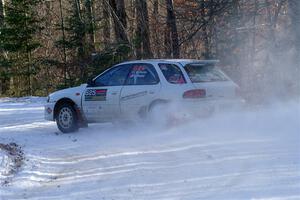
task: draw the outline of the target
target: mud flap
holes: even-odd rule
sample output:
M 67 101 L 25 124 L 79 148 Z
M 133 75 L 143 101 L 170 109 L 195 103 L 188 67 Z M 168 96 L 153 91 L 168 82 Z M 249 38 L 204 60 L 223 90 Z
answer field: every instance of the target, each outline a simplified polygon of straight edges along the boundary
M 77 114 L 78 123 L 78 127 L 81 128 L 87 128 L 88 126 L 87 120 L 86 119 L 83 115 L 79 107 L 75 107 L 77 108 L 75 109 Z

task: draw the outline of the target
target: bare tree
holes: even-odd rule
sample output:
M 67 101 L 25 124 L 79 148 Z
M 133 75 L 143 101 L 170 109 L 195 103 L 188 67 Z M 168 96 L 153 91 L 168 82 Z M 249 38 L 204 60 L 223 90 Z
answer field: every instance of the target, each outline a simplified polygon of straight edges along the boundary
M 4 13 L 3 10 L 4 12 L 3 7 L 3 0 L 0 0 L 0 26 L 2 26 L 4 18 Z
M 64 19 L 62 5 L 62 0 L 59 0 L 60 17 L 61 22 L 60 26 L 61 24 L 62 37 L 63 45 L 62 50 L 63 48 L 63 58 L 64 64 L 62 65 L 64 65 L 63 69 L 64 79 L 64 84 L 66 88 L 67 84 L 67 63 L 66 65 L 67 60 L 66 49 L 65 43 L 66 39 L 65 30 Z
M 158 0 L 154 0 L 153 3 L 153 11 L 152 15 L 153 23 L 151 24 L 152 28 L 152 33 L 155 51 L 154 51 L 157 57 L 160 57 L 160 50 L 159 46 L 162 44 L 160 44 L 159 31 L 159 17 L 158 19 L 159 11 L 159 5 Z
M 118 42 L 123 42 L 128 43 L 128 40 L 126 32 L 127 24 L 126 16 L 125 5 L 124 0 L 109 0 L 109 3 L 111 10 L 114 23 L 114 27 L 116 40 Z
M 291 22 L 293 35 L 295 48 L 296 50 L 296 54 L 295 59 L 296 57 L 296 62 L 298 70 L 300 70 L 300 1 L 298 0 L 289 0 L 289 5 Z
M 150 48 L 149 23 L 148 15 L 147 4 L 146 0 L 136 0 L 136 22 L 137 20 L 136 35 L 137 39 L 136 52 L 137 59 L 143 58 L 147 58 L 152 57 L 152 53 Z
M 110 39 L 111 30 L 110 32 L 111 27 L 110 26 L 110 22 L 109 5 L 107 4 L 107 0 L 102 0 L 102 8 L 103 22 L 103 26 L 102 30 L 103 36 L 103 42 L 105 47 L 107 47 L 109 45 L 110 41 L 111 37 Z
M 166 52 L 166 56 L 168 57 L 170 56 L 174 58 L 179 58 L 180 56 L 180 50 L 178 36 L 176 21 L 176 17 L 174 12 L 173 1 L 171 0 L 166 0 L 167 16 L 166 22 L 167 24 L 165 39 Z
M 89 46 L 91 51 L 94 52 L 95 50 L 95 42 L 94 27 L 93 10 L 93 1 L 91 0 L 85 0 L 86 21 L 87 27 L 87 32 L 89 40 Z
M 3 4 L 2 0 L 0 0 L 0 28 L 3 24 L 4 16 L 3 8 Z M 5 80 L 2 76 L 0 82 L 1 85 L 0 86 L 0 94 L 2 94 L 4 90 Z M 3 53 L 1 49 L 0 48 L 0 53 L 1 54 Z M 1 56 L 3 55 L 0 55 L 0 60 L 1 58 Z M 1 73 L 1 69 L 0 67 L 0 71 Z
M 299 95 L 300 87 L 300 83 L 299 79 L 300 73 L 300 1 L 298 0 L 289 0 L 289 10 L 291 22 L 292 35 L 294 47 L 295 49 L 295 53 L 293 61 L 294 63 L 294 67 L 293 69 L 295 77 L 297 81 L 294 82 L 294 85 L 293 90 L 296 92 L 294 93 Z

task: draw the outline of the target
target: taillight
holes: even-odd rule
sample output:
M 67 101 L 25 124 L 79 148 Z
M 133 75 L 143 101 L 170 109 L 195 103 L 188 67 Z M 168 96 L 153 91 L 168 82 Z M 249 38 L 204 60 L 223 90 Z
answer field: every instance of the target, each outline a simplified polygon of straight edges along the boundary
M 206 97 L 206 90 L 204 89 L 195 89 L 193 90 L 189 90 L 185 92 L 184 91 L 183 98 L 202 98 Z

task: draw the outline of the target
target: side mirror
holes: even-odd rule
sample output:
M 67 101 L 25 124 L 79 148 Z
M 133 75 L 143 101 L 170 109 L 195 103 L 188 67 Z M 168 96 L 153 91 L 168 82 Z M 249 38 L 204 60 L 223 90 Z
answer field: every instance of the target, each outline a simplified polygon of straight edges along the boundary
M 93 87 L 94 85 L 94 83 L 93 78 L 89 78 L 87 81 L 88 88 L 89 87 Z

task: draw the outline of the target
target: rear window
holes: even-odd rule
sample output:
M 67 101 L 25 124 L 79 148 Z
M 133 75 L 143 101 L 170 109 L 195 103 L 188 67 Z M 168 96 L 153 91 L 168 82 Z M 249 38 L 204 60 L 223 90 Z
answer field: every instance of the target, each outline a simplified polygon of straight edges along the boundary
M 228 80 L 226 77 L 217 67 L 209 65 L 201 65 L 193 64 L 189 64 L 184 67 L 189 77 L 193 83 L 206 82 L 222 81 L 226 81 Z

